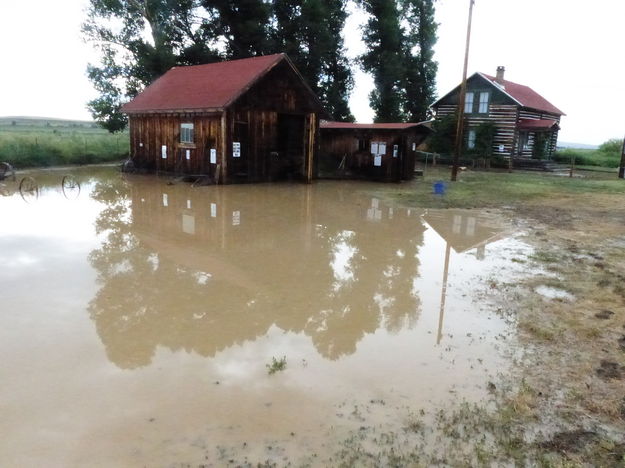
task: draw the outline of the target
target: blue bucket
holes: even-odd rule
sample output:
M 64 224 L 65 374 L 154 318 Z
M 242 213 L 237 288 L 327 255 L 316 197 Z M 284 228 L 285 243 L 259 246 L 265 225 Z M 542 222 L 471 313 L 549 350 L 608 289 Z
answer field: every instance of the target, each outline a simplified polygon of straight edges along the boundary
M 433 193 L 437 195 L 444 195 L 446 188 L 445 183 L 442 181 L 436 181 L 433 185 Z

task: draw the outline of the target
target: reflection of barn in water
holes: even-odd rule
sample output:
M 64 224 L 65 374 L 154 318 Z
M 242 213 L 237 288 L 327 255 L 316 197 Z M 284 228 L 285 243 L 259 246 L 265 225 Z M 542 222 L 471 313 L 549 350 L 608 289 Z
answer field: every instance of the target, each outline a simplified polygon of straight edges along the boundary
M 422 217 L 437 233 L 445 242 L 446 246 L 445 251 L 438 326 L 437 343 L 441 341 L 442 337 L 448 279 L 450 267 L 451 248 L 458 254 L 465 253 L 476 248 L 476 259 L 483 260 L 486 256 L 486 245 L 500 239 L 506 235 L 499 225 L 488 218 L 473 211 L 453 209 L 445 210 L 430 210 Z
M 430 210 L 424 215 L 424 219 L 447 243 L 451 247 L 458 253 L 466 252 L 475 248 L 477 258 L 484 258 L 486 245 L 501 238 L 502 231 L 498 224 L 484 216 L 472 211 L 466 210 L 450 209 L 452 210 Z
M 149 363 L 156 346 L 193 351 L 208 357 L 230 346 L 265 335 L 273 324 L 284 330 L 309 335 L 318 351 L 330 360 L 353 352 L 363 336 L 380 328 L 398 331 L 416 319 L 419 305 L 412 283 L 419 270 L 416 254 L 422 242 L 423 227 L 417 213 L 384 207 L 377 200 L 356 195 L 351 184 L 286 185 L 276 186 L 253 185 L 194 188 L 184 184 L 172 186 L 154 183 L 153 179 L 133 178 L 130 183 L 130 210 L 132 222 L 122 227 L 128 230 L 128 238 L 119 247 L 128 264 L 108 278 L 92 305 L 92 312 L 110 358 L 121 367 L 135 367 Z M 104 254 L 113 255 L 115 250 L 107 249 Z

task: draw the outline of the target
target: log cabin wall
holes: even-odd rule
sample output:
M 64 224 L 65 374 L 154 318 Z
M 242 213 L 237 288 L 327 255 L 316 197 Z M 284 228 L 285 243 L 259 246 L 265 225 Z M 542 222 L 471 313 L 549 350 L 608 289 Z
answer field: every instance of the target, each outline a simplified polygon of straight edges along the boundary
M 532 158 L 534 146 L 537 132 L 533 131 L 528 132 L 527 140 L 525 140 L 518 135 L 517 137 L 514 154 L 519 157 Z M 530 120 L 553 120 L 559 124 L 560 120 L 560 116 L 556 114 L 521 107 L 519 110 L 519 119 Z M 558 130 L 552 130 L 545 133 L 548 133 L 545 153 L 546 157 L 550 159 L 555 151 L 557 144 Z M 527 145 L 521 146 L 522 141 L 527 141 Z M 521 133 L 520 129 L 517 133 Z

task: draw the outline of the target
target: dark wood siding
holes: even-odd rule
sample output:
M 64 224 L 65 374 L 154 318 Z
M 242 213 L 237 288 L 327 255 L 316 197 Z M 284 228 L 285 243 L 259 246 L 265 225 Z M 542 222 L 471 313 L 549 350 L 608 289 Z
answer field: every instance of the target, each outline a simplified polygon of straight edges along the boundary
M 156 171 L 190 174 L 206 174 L 214 176 L 216 164 L 210 164 L 210 148 L 217 149 L 217 159 L 219 163 L 221 142 L 220 121 L 220 115 L 186 114 L 147 114 L 145 115 L 130 115 L 130 122 L 131 156 L 136 167 Z M 180 129 L 182 123 L 193 123 L 194 142 L 190 144 L 180 142 Z M 162 157 L 162 146 L 167 148 L 167 158 Z M 185 158 L 187 149 L 189 153 L 189 159 Z
M 222 183 L 257 182 L 286 179 L 301 179 L 309 181 L 315 176 L 313 169 L 318 139 L 319 105 L 303 83 L 300 77 L 285 60 L 277 65 L 249 89 L 243 91 L 237 100 L 222 113 L 205 114 L 197 113 L 172 113 L 130 114 L 131 155 L 136 167 L 146 170 L 179 174 L 206 175 Z M 194 123 L 194 142 L 190 144 L 180 142 L 181 123 Z M 217 150 L 217 163 L 210 163 L 210 149 Z M 233 143 L 240 143 L 240 156 L 235 157 Z M 167 158 L 162 157 L 162 146 L 167 147 Z
M 390 130 L 366 129 L 330 129 L 321 129 L 320 162 L 322 175 L 330 177 L 360 178 L 385 181 L 397 181 L 411 179 L 414 175 L 414 171 L 416 148 L 425 138 L 429 131 L 422 129 Z M 381 160 L 381 166 L 374 166 L 374 157 L 371 153 L 371 142 L 382 142 L 386 144 L 386 151 Z M 394 145 L 397 145 L 397 157 L 393 157 Z

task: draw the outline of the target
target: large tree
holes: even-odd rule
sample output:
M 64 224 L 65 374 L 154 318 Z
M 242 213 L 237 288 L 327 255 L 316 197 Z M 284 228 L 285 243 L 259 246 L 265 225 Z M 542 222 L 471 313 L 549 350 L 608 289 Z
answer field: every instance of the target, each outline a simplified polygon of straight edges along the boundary
M 313 90 L 320 98 L 329 114 L 336 120 L 354 121 L 348 105 L 348 98 L 353 85 L 353 81 L 350 65 L 345 55 L 342 32 L 347 15 L 344 0 L 274 0 L 274 51 L 287 53 Z
M 406 67 L 404 81 L 405 96 L 404 105 L 405 118 L 410 121 L 423 121 L 429 117 L 429 106 L 433 103 L 435 96 L 435 83 L 438 64 L 433 58 L 434 52 L 433 48 L 437 39 L 437 24 L 434 18 L 434 0 L 403 0 L 403 12 L 407 25 L 406 40 L 404 46 L 404 63 Z
M 271 23 L 271 3 L 261 0 L 201 0 L 202 5 L 210 14 L 217 36 L 223 39 L 226 45 L 226 59 L 237 59 L 266 54 L 272 52 Z
M 91 0 L 86 20 L 83 26 L 84 37 L 100 52 L 101 60 L 98 65 L 89 64 L 87 73 L 99 96 L 87 104 L 95 119 L 111 132 L 122 130 L 126 124 L 126 119 L 120 111 L 121 105 L 174 65 L 195 64 L 215 60 L 218 56 L 216 50 L 210 46 L 215 35 L 211 23 L 201 16 L 195 0 Z
M 372 74 L 375 86 L 370 95 L 370 103 L 375 113 L 375 122 L 387 122 L 403 120 L 402 104 L 404 100 L 403 84 L 405 71 L 403 52 L 405 47 L 404 42 L 404 35 L 400 23 L 400 14 L 396 0 L 362 0 L 362 4 L 365 10 L 370 16 L 363 35 L 368 50 L 361 58 L 361 62 L 365 70 Z
M 361 56 L 361 64 L 366 72 L 370 72 L 374 79 L 375 88 L 370 96 L 370 103 L 375 113 L 375 121 L 382 122 L 406 120 L 417 121 L 424 120 L 427 116 L 429 106 L 434 99 L 437 65 L 433 58 L 433 47 L 436 41 L 436 32 L 437 26 L 434 20 L 434 0 L 361 0 L 361 4 L 370 17 L 363 35 L 368 51 Z

